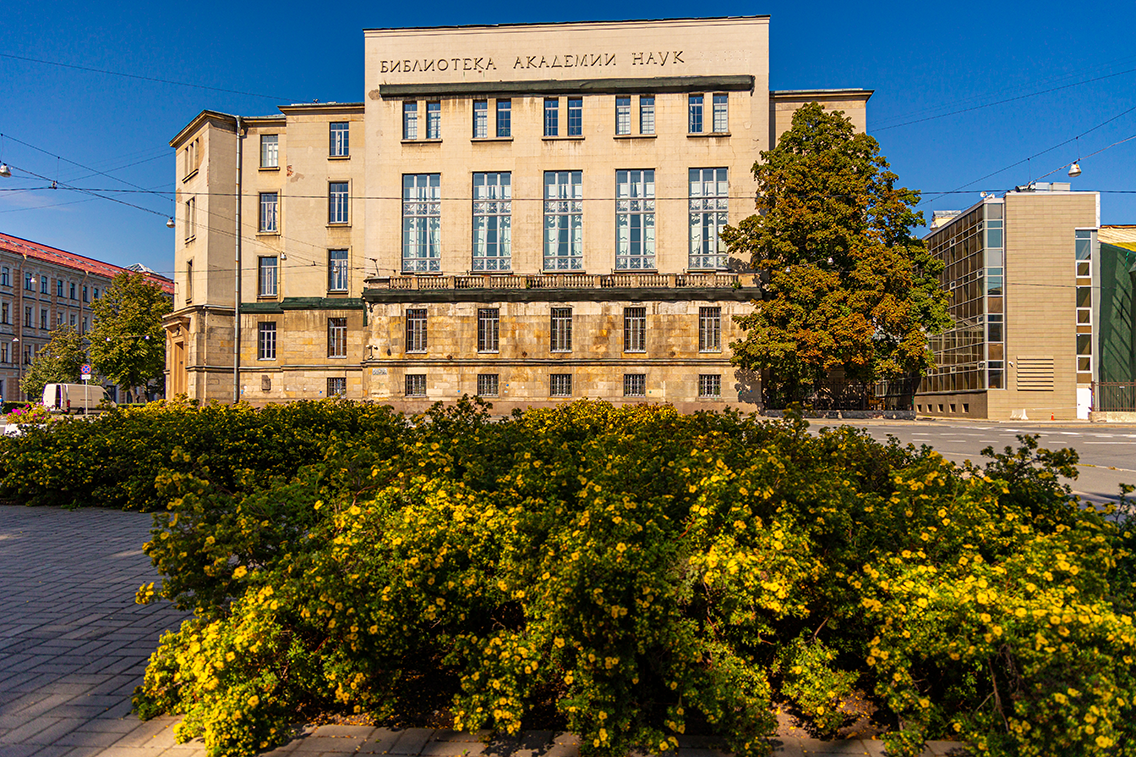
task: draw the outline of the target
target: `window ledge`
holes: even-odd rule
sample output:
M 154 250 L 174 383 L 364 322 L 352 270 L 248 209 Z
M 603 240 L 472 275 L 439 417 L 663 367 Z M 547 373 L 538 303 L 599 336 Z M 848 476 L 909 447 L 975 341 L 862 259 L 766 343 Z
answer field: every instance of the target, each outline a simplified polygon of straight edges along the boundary
M 585 137 L 582 135 L 577 136 L 546 136 L 542 137 L 542 141 L 550 142 L 563 141 L 584 141 Z
M 274 171 L 278 172 L 280 170 L 280 166 L 278 165 L 276 166 L 259 166 L 258 170 L 264 172 L 270 172 Z
M 182 181 L 187 182 L 198 174 L 198 170 L 196 167 L 195 169 L 183 177 Z
M 439 144 L 443 141 L 440 137 L 435 139 L 402 139 L 401 143 L 405 145 Z
M 710 138 L 731 137 L 731 132 L 706 132 L 704 133 L 688 133 L 688 138 Z
M 257 361 L 260 362 L 274 362 L 278 359 L 276 358 L 259 358 L 258 356 Z
M 475 143 L 496 142 L 513 142 L 513 137 L 497 137 L 471 138 L 471 142 Z
M 258 295 L 257 298 L 258 301 L 277 301 L 279 296 L 274 294 L 272 295 Z
M 329 155 L 327 159 L 338 161 L 350 160 L 351 156 L 349 155 Z
M 187 245 L 195 241 L 195 235 L 194 235 L 184 239 L 184 244 Z
M 280 236 L 280 231 L 258 231 L 256 236 Z
M 352 223 L 346 222 L 335 222 L 333 223 L 328 223 L 326 228 L 350 228 Z
M 347 297 L 349 293 L 347 290 L 332 290 L 327 292 L 327 297 Z
M 657 138 L 658 134 L 617 134 L 612 137 L 618 140 L 652 140 Z

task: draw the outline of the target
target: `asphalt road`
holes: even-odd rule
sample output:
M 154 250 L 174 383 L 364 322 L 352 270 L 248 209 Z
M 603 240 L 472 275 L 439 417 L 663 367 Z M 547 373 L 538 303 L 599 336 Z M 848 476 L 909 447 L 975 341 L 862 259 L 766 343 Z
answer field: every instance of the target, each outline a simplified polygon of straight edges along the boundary
M 812 429 L 841 424 L 863 427 L 875 438 L 883 441 L 892 435 L 904 444 L 929 445 L 949 460 L 960 463 L 968 459 L 977 464 L 984 462 L 980 451 L 989 446 L 1000 452 L 1006 446 L 1017 447 L 1019 434 L 1037 434 L 1041 448 L 1054 449 L 1070 447 L 1076 450 L 1080 458 L 1078 479 L 1068 481 L 1076 493 L 1092 502 L 1116 501 L 1121 483 L 1136 484 L 1136 425 L 1104 425 L 1018 422 L 1002 423 L 970 421 L 923 420 L 904 422 L 880 421 L 841 421 L 813 420 Z

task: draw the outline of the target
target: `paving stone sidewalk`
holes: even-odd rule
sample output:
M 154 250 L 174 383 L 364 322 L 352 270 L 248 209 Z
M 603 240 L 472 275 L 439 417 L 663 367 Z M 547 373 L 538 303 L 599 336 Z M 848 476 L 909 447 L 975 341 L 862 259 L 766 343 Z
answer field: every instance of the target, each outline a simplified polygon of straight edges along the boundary
M 149 538 L 150 515 L 91 509 L 72 511 L 4 505 L 0 507 L 0 757 L 194 757 L 205 754 L 201 741 L 176 745 L 173 736 L 176 718 L 160 718 L 144 723 L 131 714 L 131 693 L 142 681 L 146 663 L 163 631 L 177 627 L 184 616 L 165 604 L 137 606 L 133 598 L 138 585 L 159 579 L 140 547 Z M 579 757 L 578 740 L 570 734 L 530 731 L 518 739 L 483 743 L 476 734 L 427 729 L 393 729 L 349 726 L 306 727 L 295 740 L 270 755 L 386 755 L 410 757 Z M 773 741 L 774 754 L 790 757 L 810 755 L 885 755 L 881 741 L 821 741 L 786 738 Z M 694 737 L 680 740 L 679 757 L 721 757 L 706 742 Z M 926 757 L 945 755 L 958 744 L 939 742 L 928 745 Z

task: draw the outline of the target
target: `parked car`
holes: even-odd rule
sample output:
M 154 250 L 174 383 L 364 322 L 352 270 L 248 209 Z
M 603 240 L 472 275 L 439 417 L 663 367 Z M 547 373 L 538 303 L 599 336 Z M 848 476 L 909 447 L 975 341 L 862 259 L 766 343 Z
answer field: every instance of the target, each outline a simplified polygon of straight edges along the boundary
M 44 405 L 52 412 L 87 414 L 116 407 L 115 403 L 109 399 L 104 388 L 98 385 L 93 386 L 86 384 L 60 384 L 50 383 L 45 386 L 42 400 Z

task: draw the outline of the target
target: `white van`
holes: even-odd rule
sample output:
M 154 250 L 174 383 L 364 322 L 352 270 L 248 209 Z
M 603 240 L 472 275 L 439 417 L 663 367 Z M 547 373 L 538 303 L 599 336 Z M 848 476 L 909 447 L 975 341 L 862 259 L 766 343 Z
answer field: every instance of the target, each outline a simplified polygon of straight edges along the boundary
M 50 383 L 45 385 L 42 401 L 50 412 L 79 413 L 87 414 L 102 409 L 117 407 L 115 403 L 110 401 L 103 387 L 97 385 L 77 384 L 64 384 Z

